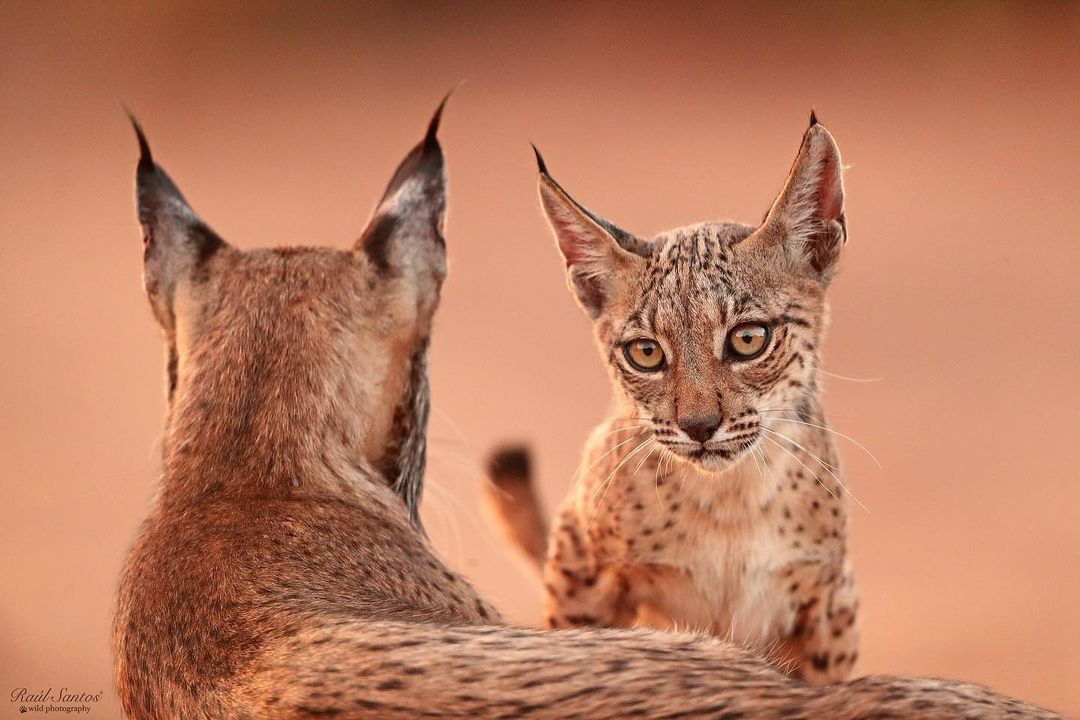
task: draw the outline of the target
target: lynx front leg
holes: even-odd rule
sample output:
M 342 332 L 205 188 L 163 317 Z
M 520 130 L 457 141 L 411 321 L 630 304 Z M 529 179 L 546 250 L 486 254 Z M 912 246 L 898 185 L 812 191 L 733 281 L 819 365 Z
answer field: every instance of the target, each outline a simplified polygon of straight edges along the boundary
M 618 566 L 601 564 L 591 551 L 575 516 L 571 513 L 563 513 L 551 537 L 549 554 L 544 573 L 545 587 L 544 626 L 550 629 L 566 628 L 572 626 L 594 626 L 611 627 L 632 625 L 637 610 L 629 602 L 629 585 L 625 575 Z
M 825 684 L 843 681 L 851 676 L 858 657 L 859 630 L 857 621 L 858 603 L 850 564 L 845 562 L 842 569 L 834 567 L 806 566 L 802 572 L 797 571 L 787 578 L 785 590 L 795 603 L 796 621 L 789 640 L 785 645 L 782 660 L 793 663 L 792 673 L 813 684 Z

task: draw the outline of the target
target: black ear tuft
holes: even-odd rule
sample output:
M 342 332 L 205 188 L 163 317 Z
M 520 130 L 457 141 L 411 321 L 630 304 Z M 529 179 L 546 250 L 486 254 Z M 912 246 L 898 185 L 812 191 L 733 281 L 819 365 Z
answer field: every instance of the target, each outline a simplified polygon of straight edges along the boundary
M 545 162 L 541 154 L 536 145 L 530 143 L 531 146 L 534 152 L 538 168 L 538 170 L 541 174 L 550 176 Z
M 450 90 L 443 98 L 430 121 L 423 143 L 425 147 L 430 147 L 438 145 L 437 135 L 440 124 L 443 111 L 448 101 L 454 90 Z
M 812 127 L 820 123 L 819 122 L 816 116 L 814 109 L 811 109 L 810 117 L 810 121 L 809 125 Z
M 154 163 L 147 139 L 140 124 L 131 111 L 124 108 L 136 134 L 137 139 L 140 151 L 139 166 L 141 168 L 145 167 L 152 170 Z

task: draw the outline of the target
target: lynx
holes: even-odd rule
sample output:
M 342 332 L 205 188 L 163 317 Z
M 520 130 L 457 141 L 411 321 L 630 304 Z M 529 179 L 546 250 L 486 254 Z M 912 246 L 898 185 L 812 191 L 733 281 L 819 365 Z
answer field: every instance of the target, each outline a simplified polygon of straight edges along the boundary
M 151 719 L 352 718 L 855 717 L 916 712 L 922 717 L 1054 717 L 1050 713 L 970 684 L 883 676 L 828 688 L 807 686 L 728 642 L 681 633 L 594 629 L 553 632 L 509 628 L 467 582 L 440 561 L 418 522 L 429 395 L 425 368 L 432 323 L 446 269 L 443 223 L 446 189 L 437 112 L 424 139 L 405 157 L 357 243 L 348 250 L 289 248 L 242 251 L 227 243 L 199 218 L 155 160 L 138 125 L 137 206 L 144 240 L 144 280 L 151 308 L 166 337 L 168 405 L 161 488 L 124 569 L 114 623 L 117 690 L 128 718 Z
M 759 227 L 719 221 L 678 228 L 646 242 L 576 203 L 551 176 L 538 151 L 540 198 L 566 263 L 570 288 L 593 322 L 596 338 L 612 379 L 616 410 L 588 440 L 581 476 L 558 514 L 546 553 L 541 518 L 520 459 L 504 453 L 492 474 L 505 493 L 489 495 L 517 542 L 543 569 L 546 590 L 544 624 L 551 629 L 575 625 L 677 627 L 712 633 L 764 652 L 811 683 L 834 682 L 850 677 L 858 655 L 858 603 L 846 547 L 849 501 L 819 398 L 820 350 L 827 312 L 825 294 L 847 237 L 840 154 L 830 133 L 813 116 L 784 187 Z

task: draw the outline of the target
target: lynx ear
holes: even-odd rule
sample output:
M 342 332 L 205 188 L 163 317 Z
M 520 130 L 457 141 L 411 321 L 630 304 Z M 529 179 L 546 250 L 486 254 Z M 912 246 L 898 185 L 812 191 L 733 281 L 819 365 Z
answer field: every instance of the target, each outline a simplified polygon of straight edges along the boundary
M 138 218 L 143 232 L 144 254 L 144 285 L 155 315 L 162 326 L 170 331 L 176 327 L 173 304 L 176 286 L 182 279 L 190 277 L 219 249 L 226 247 L 226 243 L 197 216 L 165 171 L 154 162 L 146 137 L 136 119 L 129 115 L 139 143 L 140 155 L 136 172 L 136 197 Z
M 760 241 L 782 243 L 786 254 L 797 270 L 827 282 L 831 279 L 847 236 L 845 215 L 841 157 L 837 145 L 830 134 L 811 112 L 810 125 L 804 135 L 801 147 L 784 187 L 770 209 L 763 224 L 755 234 L 761 236 Z
M 415 285 L 420 297 L 436 297 L 447 270 L 445 243 L 442 235 L 446 205 L 446 175 L 443 154 L 436 135 L 447 96 L 438 107 L 421 142 L 413 148 L 398 167 L 366 228 L 355 244 L 355 249 L 364 254 L 380 274 L 404 278 Z
M 648 244 L 591 212 L 573 200 L 549 174 L 543 158 L 534 146 L 539 172 L 539 191 L 541 202 L 567 266 L 568 282 L 579 302 L 591 317 L 596 318 L 619 289 L 621 276 L 644 265 L 642 257 L 648 253 Z

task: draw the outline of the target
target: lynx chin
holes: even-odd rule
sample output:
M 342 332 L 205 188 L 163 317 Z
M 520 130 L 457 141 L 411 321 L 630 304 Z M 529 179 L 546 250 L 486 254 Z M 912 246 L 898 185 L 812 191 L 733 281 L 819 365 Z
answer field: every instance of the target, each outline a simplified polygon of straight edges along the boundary
M 587 442 L 581 473 L 553 524 L 549 541 L 521 538 L 544 525 L 536 520 L 512 532 L 542 567 L 546 590 L 544 623 L 550 628 L 584 625 L 694 629 L 724 637 L 766 653 L 794 673 L 813 683 L 835 682 L 849 677 L 858 658 L 858 602 L 846 547 L 849 501 L 819 398 L 818 369 L 827 314 L 826 293 L 847 237 L 840 153 L 830 133 L 813 116 L 785 185 L 759 226 L 712 221 L 679 228 L 645 241 L 578 204 L 551 176 L 538 152 L 540 199 L 566 264 L 570 288 L 594 324 L 595 336 L 612 381 L 616 409 Z M 523 460 L 509 451 L 496 458 L 492 475 L 510 494 L 490 496 L 509 525 L 538 515 L 506 500 L 520 498 L 527 508 L 535 500 L 521 471 Z

